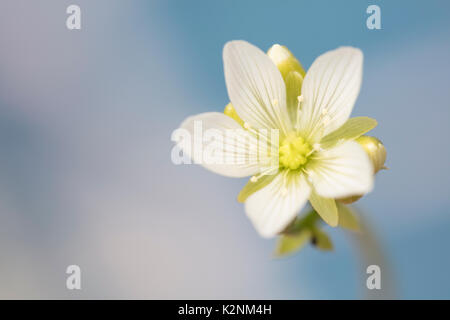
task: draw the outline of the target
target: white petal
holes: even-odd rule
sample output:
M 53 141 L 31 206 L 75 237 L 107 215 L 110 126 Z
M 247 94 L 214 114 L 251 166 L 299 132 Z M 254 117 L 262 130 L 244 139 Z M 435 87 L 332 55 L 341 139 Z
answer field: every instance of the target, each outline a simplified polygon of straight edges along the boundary
M 181 149 L 185 152 L 197 163 L 218 174 L 231 177 L 244 177 L 252 175 L 259 172 L 259 164 L 257 154 L 257 139 L 246 130 L 245 130 L 233 119 L 221 113 L 215 112 L 209 112 L 189 117 L 181 124 L 180 128 L 188 131 L 190 136 L 190 143 L 186 144 L 180 143 Z M 213 163 L 206 158 L 208 150 L 217 150 L 211 153 L 217 161 Z M 232 139 L 228 139 L 233 132 L 236 136 Z M 215 142 L 218 143 L 216 149 L 211 144 Z M 198 134 L 196 139 L 193 134 Z M 200 125 L 202 133 L 200 137 Z M 215 134 L 218 139 L 213 138 Z M 221 141 L 218 137 L 222 136 Z
M 315 191 L 321 196 L 327 198 L 337 198 L 355 195 L 361 195 L 371 191 L 373 184 L 373 168 L 368 156 L 360 145 L 353 141 L 349 141 L 330 149 L 318 152 L 311 160 L 306 169 L 312 181 Z
M 283 171 L 267 186 L 251 195 L 245 203 L 245 209 L 248 216 L 261 236 L 266 237 L 272 237 L 284 230 L 287 226 L 295 217 L 305 204 L 309 196 L 311 189 L 303 174 L 296 172 Z
M 230 41 L 225 46 L 223 52 L 225 78 L 229 97 L 239 116 L 253 128 L 281 129 L 280 136 L 290 129 L 291 125 L 286 106 L 286 90 L 284 82 L 280 73 L 273 61 L 260 49 L 245 41 Z
M 362 79 L 362 75 L 363 55 L 360 49 L 349 47 L 342 47 L 337 49 L 330 51 L 320 56 L 315 60 L 305 76 L 302 87 L 302 93 L 304 100 L 300 122 L 300 128 L 309 136 L 312 141 L 318 142 L 320 138 L 337 129 L 346 122 L 349 117 L 360 90 Z

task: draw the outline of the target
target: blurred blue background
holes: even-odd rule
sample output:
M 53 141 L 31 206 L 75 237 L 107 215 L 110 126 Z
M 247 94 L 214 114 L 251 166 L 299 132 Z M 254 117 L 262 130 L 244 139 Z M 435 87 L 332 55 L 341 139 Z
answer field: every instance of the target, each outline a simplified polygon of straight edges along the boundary
M 450 298 L 450 216 L 450 179 L 448 139 L 450 135 L 450 5 L 449 1 L 233 1 L 110 1 L 64 0 L 44 1 L 2 0 L 0 10 L 0 298 L 201 298 L 344 299 L 365 297 L 365 270 L 353 238 L 341 229 L 330 230 L 336 248 L 333 253 L 322 253 L 309 247 L 289 259 L 272 259 L 274 241 L 259 238 L 235 197 L 246 180 L 220 177 L 197 166 L 175 166 L 170 161 L 171 134 L 186 116 L 207 111 L 221 111 L 228 100 L 223 76 L 222 47 L 229 40 L 244 39 L 266 50 L 275 42 L 288 46 L 307 69 L 318 55 L 343 44 L 361 48 L 365 54 L 363 86 L 353 114 L 375 117 L 380 125 L 372 132 L 386 144 L 390 170 L 378 173 L 375 190 L 359 202 L 388 262 L 390 278 L 382 276 L 382 288 L 396 288 L 385 296 L 401 298 Z M 65 270 L 70 263 L 82 267 L 82 291 L 67 291 Z M 66 9 L 71 3 L 81 6 L 82 30 L 70 32 L 66 27 Z M 366 29 L 366 8 L 373 3 L 381 7 L 382 30 Z

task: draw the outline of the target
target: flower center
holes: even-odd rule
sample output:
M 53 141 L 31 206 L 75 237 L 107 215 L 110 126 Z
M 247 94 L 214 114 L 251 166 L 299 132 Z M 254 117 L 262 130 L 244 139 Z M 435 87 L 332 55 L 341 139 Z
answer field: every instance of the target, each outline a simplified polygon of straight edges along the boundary
M 282 142 L 279 149 L 279 161 L 281 166 L 294 170 L 297 169 L 306 163 L 309 156 L 313 150 L 310 144 L 306 142 L 304 138 L 300 136 L 295 132 L 290 132 L 285 138 Z

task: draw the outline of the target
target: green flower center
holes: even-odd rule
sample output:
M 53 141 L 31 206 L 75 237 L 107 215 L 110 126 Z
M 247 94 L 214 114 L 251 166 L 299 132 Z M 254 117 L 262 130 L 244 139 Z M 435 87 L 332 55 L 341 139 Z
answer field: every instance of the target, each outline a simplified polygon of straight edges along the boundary
M 285 167 L 292 170 L 296 170 L 307 162 L 308 157 L 313 149 L 309 143 L 305 141 L 306 140 L 295 132 L 290 132 L 284 139 L 280 145 L 279 152 L 279 160 L 280 166 Z

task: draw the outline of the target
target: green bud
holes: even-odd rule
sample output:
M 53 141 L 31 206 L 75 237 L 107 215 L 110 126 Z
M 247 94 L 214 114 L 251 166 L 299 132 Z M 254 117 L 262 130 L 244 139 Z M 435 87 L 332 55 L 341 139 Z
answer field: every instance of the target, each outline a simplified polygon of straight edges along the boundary
M 386 150 L 384 146 L 380 140 L 376 138 L 371 136 L 367 136 L 363 135 L 356 139 L 355 141 L 359 143 L 364 149 L 368 155 L 373 165 L 374 170 L 374 174 L 375 174 L 382 169 L 388 169 L 384 165 L 387 155 Z
M 361 198 L 362 198 L 362 195 L 354 195 L 349 197 L 337 199 L 337 201 L 343 204 L 350 204 L 355 202 Z
M 242 126 L 244 125 L 244 121 L 239 117 L 235 109 L 231 103 L 228 103 L 224 109 L 224 114 L 230 117 L 236 121 Z
M 284 80 L 286 80 L 287 75 L 293 71 L 299 72 L 302 77 L 306 76 L 305 75 L 305 71 L 301 64 L 289 50 L 284 46 L 278 45 L 280 44 L 275 44 L 268 50 L 267 54 L 276 65 L 281 73 Z
M 387 155 L 386 150 L 384 146 L 380 140 L 374 137 L 370 136 L 363 135 L 356 139 L 355 141 L 359 143 L 363 148 L 369 157 L 372 163 L 374 171 L 372 172 L 375 174 L 382 169 L 388 169 L 384 165 Z M 336 200 L 344 204 L 350 204 L 360 199 L 364 195 L 354 195 L 349 197 L 338 199 Z

